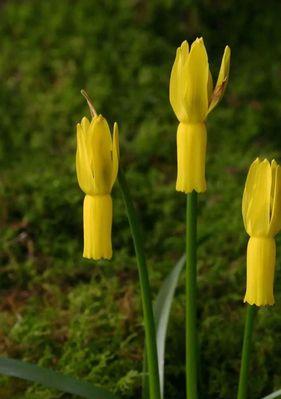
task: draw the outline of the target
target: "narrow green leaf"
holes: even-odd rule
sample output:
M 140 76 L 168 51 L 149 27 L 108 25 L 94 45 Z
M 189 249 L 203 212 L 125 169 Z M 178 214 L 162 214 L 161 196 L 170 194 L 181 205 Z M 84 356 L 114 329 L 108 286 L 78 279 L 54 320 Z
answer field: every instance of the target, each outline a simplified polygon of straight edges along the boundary
M 80 397 L 88 399 L 117 399 L 114 395 L 101 388 L 98 388 L 89 383 L 78 380 L 70 376 L 64 375 L 60 373 L 25 362 L 18 360 L 0 357 L 0 373 L 5 375 L 19 378 L 41 384 L 47 388 L 56 389 L 68 393 L 80 396 Z
M 185 255 L 183 255 L 166 278 L 161 286 L 156 299 L 154 306 L 154 313 L 156 328 L 157 343 L 158 361 L 160 384 L 161 396 L 163 399 L 164 393 L 164 374 L 165 352 L 165 344 L 168 324 L 171 307 L 179 277 L 180 274 L 185 264 Z M 148 383 L 146 362 L 144 358 L 143 373 L 144 376 L 143 381 L 143 398 L 148 398 Z
M 140 287 L 142 303 L 143 316 L 145 335 L 146 356 L 149 375 L 148 373 L 149 385 L 149 397 L 152 399 L 161 399 L 158 363 L 157 353 L 156 330 L 153 311 L 152 298 L 149 277 L 146 261 L 146 257 L 141 230 L 140 222 L 131 197 L 125 175 L 119 167 L 118 182 L 121 190 L 125 205 L 134 245 L 138 269 Z
M 160 382 L 161 395 L 163 399 L 164 393 L 164 375 L 165 353 L 165 345 L 170 312 L 175 292 L 178 282 L 179 276 L 184 267 L 185 263 L 185 255 L 183 255 L 165 280 L 157 296 L 154 308 L 155 320 L 157 328 L 157 340 L 158 362 Z
M 280 397 L 281 397 L 281 390 L 277 390 L 279 391 L 276 391 L 265 397 L 262 399 L 274 399 Z
M 186 257 L 185 253 L 176 264 L 161 286 L 154 305 L 154 313 L 157 338 L 157 342 L 158 362 L 160 382 L 161 397 L 164 398 L 164 373 L 165 351 L 165 343 L 171 307 L 175 292 L 176 286 L 177 286 L 180 274 L 184 267 Z M 142 399 L 147 399 L 149 396 L 149 384 L 147 371 L 146 352 L 144 353 L 143 370 L 142 393 Z M 199 246 L 209 239 L 210 235 L 209 233 L 199 237 L 197 244 Z

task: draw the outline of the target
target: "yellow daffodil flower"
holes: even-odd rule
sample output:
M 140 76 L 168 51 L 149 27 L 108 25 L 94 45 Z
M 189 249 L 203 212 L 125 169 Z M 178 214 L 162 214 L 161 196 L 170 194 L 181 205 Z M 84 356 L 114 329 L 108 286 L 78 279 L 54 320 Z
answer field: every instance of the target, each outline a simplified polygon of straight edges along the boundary
M 106 119 L 101 115 L 95 115 L 91 122 L 84 116 L 80 124 L 77 124 L 77 142 L 76 167 L 78 182 L 81 189 L 86 195 L 84 201 L 83 211 L 84 229 L 84 248 L 83 257 L 96 260 L 104 258 L 109 260 L 112 256 L 111 232 L 112 224 L 112 204 L 111 191 L 114 183 L 117 177 L 119 158 L 118 127 L 115 122 L 114 127 L 113 140 Z
M 170 102 L 179 122 L 177 134 L 177 164 L 178 162 L 177 175 L 176 190 L 188 193 L 193 191 L 202 192 L 206 191 L 205 170 L 205 162 L 207 138 L 207 134 L 205 123 L 207 116 L 218 103 L 223 96 L 228 80 L 230 61 L 230 48 L 226 46 L 222 60 L 220 70 L 215 88 L 213 88 L 212 76 L 209 69 L 208 58 L 202 37 L 192 42 L 191 49 L 185 40 L 177 50 L 176 57 L 171 73 L 170 84 Z
M 281 230 L 281 177 L 280 166 L 273 160 L 270 165 L 268 160 L 261 161 L 258 157 L 252 164 L 249 170 L 244 191 L 242 205 L 242 211 L 245 228 L 250 237 L 247 249 L 247 286 L 244 301 L 252 305 L 262 306 L 274 304 L 273 287 L 274 281 L 276 249 L 274 236 Z

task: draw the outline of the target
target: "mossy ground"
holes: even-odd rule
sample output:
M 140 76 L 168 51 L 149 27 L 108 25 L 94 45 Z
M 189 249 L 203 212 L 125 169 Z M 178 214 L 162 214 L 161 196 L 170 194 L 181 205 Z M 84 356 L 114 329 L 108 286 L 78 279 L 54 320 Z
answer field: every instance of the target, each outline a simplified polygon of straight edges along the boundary
M 210 117 L 208 123 L 207 194 L 200 196 L 199 236 L 208 237 L 199 248 L 199 319 L 204 391 L 204 399 L 233 399 L 236 394 L 245 307 L 242 303 L 245 284 L 245 249 L 247 239 L 241 219 L 241 197 L 248 166 L 257 155 L 280 158 L 281 140 L 281 84 L 280 3 L 273 1 L 155 0 L 151 1 L 111 0 L 49 0 L 1 1 L 0 24 L 0 73 L 1 79 L 0 102 L 1 137 L 0 142 L 0 289 L 0 353 L 50 367 L 110 388 L 122 398 L 137 398 L 140 394 L 143 347 L 143 331 L 137 271 L 129 229 L 118 185 L 114 189 L 114 226 L 113 233 L 114 255 L 112 262 L 89 262 L 82 260 L 82 195 L 76 182 L 74 158 L 76 142 L 75 125 L 89 110 L 79 91 L 84 87 L 94 99 L 96 108 L 113 124 L 116 119 L 120 125 L 121 161 L 128 178 L 133 196 L 142 220 L 150 274 L 154 295 L 171 268 L 184 251 L 185 197 L 175 192 L 176 158 L 175 133 L 177 124 L 168 101 L 169 74 L 176 48 L 184 39 L 192 40 L 197 36 L 204 36 L 212 68 L 216 75 L 225 43 L 233 48 L 230 83 L 223 101 Z M 281 387 L 281 333 L 280 242 L 279 240 L 275 307 L 260 310 L 256 326 L 251 369 L 250 399 L 254 399 Z M 182 277 L 176 296 L 169 329 L 166 362 L 166 398 L 184 399 L 184 282 Z M 68 395 L 8 378 L 0 378 L 0 399 L 67 399 Z

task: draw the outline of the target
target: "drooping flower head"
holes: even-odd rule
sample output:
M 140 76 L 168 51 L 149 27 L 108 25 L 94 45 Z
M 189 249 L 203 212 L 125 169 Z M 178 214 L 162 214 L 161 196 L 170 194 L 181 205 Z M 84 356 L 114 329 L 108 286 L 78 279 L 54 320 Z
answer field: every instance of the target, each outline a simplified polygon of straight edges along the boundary
M 91 123 L 85 116 L 77 126 L 77 140 L 76 167 L 78 182 L 81 189 L 86 195 L 84 199 L 83 212 L 84 240 L 84 246 L 83 257 L 98 260 L 103 258 L 109 260 L 112 256 L 111 229 L 112 229 L 112 204 L 111 191 L 118 174 L 119 154 L 118 127 L 115 122 L 112 137 L 107 121 L 102 115 L 97 115 L 89 98 L 85 92 L 82 92 L 88 102 L 93 117 Z
M 280 167 L 274 160 L 270 163 L 266 159 L 261 161 L 258 157 L 252 164 L 249 170 L 245 186 L 242 203 L 242 212 L 245 228 L 250 237 L 247 250 L 247 287 L 244 301 L 258 306 L 267 305 L 272 305 L 274 302 L 273 290 L 276 255 L 276 250 L 274 237 L 281 230 L 281 176 Z

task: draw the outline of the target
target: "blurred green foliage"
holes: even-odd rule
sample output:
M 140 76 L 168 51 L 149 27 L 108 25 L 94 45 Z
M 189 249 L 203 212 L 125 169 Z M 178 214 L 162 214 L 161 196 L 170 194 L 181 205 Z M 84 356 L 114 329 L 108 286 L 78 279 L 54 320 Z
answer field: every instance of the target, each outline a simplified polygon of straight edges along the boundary
M 236 394 L 245 310 L 242 300 L 245 284 L 245 248 L 247 240 L 241 218 L 241 196 L 248 166 L 257 155 L 280 158 L 281 142 L 280 126 L 281 104 L 281 4 L 275 1 L 239 0 L 58 0 L 6 0 L 0 4 L 0 74 L 1 78 L 0 105 L 1 136 L 0 143 L 0 353 L 44 365 L 110 388 L 124 398 L 140 397 L 143 346 L 143 332 L 137 272 L 131 238 L 118 186 L 114 189 L 114 257 L 112 263 L 82 261 L 82 194 L 77 185 L 75 173 L 75 124 L 89 111 L 79 89 L 85 88 L 93 98 L 96 107 L 112 123 L 117 120 L 120 126 L 122 164 L 126 172 L 143 225 L 153 293 L 184 250 L 185 196 L 175 192 L 176 158 L 175 136 L 177 123 L 168 102 L 169 75 L 177 46 L 185 39 L 191 41 L 202 34 L 208 50 L 211 67 L 216 76 L 225 44 L 230 44 L 233 53 L 230 81 L 225 98 L 208 120 L 207 194 L 200 196 L 199 236 L 209 236 L 199 249 L 199 317 L 204 399 L 233 399 Z M 281 311 L 280 264 L 281 254 L 279 250 L 276 289 L 276 307 L 260 309 L 255 334 L 251 371 L 250 398 L 257 398 L 281 387 Z M 184 288 L 181 280 L 173 308 L 167 346 L 166 371 L 166 398 L 184 399 Z M 19 381 L 1 377 L 0 399 L 65 399 L 70 396 Z

